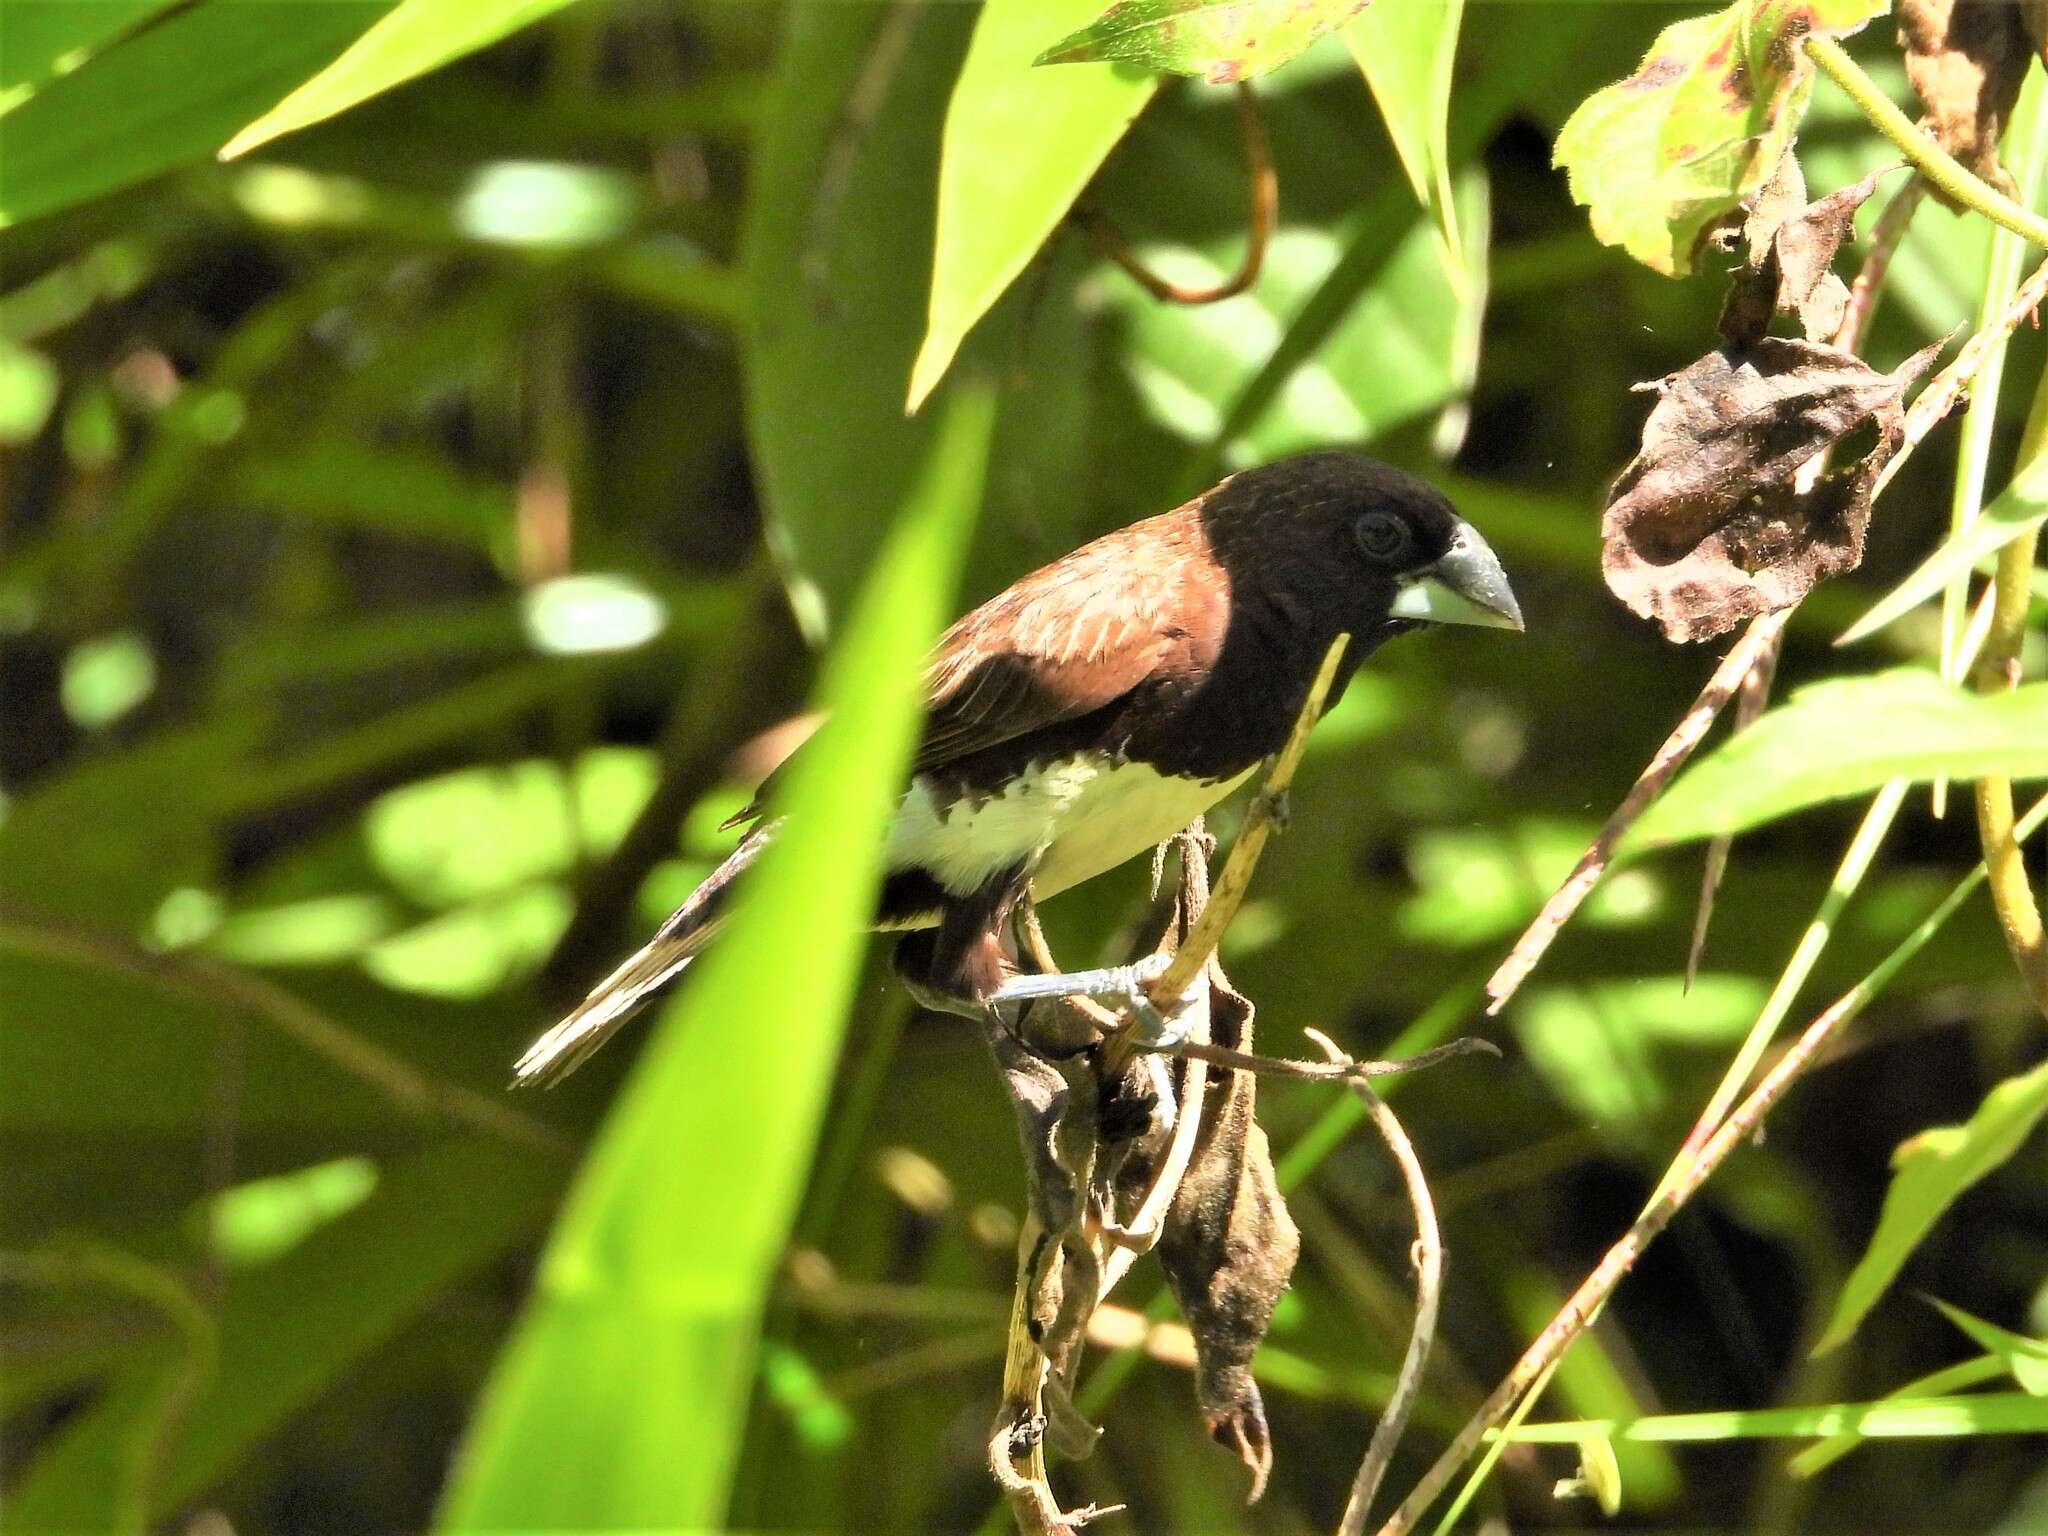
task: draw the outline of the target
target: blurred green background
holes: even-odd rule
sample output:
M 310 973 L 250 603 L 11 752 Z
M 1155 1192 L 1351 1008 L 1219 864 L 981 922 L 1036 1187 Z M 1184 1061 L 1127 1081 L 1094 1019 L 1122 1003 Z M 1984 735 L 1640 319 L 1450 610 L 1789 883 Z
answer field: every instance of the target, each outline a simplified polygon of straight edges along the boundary
M 1319 733 L 1225 958 L 1281 1051 L 1310 1024 L 1371 1055 L 1418 1018 L 1504 1046 L 1403 1085 L 1401 1110 L 1436 1181 L 1453 1262 L 1437 1366 L 1391 1486 L 1403 1489 L 1640 1205 L 1742 1036 L 1834 870 L 1854 809 L 1811 811 L 1739 844 L 1699 984 L 1681 988 L 1698 850 L 1619 871 L 1500 1022 L 1480 1023 L 1477 986 L 1700 686 L 1712 657 L 1665 646 L 1603 591 L 1596 514 L 1647 409 L 1630 387 L 1686 364 L 1711 337 L 1720 284 L 1662 279 L 1594 242 L 1548 158 L 1559 123 L 1681 11 L 1565 3 L 1474 3 L 1465 16 L 1447 138 L 1471 274 L 1460 296 L 1351 57 L 1330 38 L 1262 84 L 1282 221 L 1257 289 L 1209 309 L 1162 306 L 1063 228 L 969 339 L 953 377 L 914 419 L 900 407 L 925 320 L 943 118 L 978 15 L 972 4 L 600 0 L 502 7 L 449 65 L 228 163 L 212 152 L 393 9 L 389 4 L 8 0 L 0 13 L 0 860 L 0 1346 L 10 1528 L 321 1533 L 651 1525 L 671 1494 L 746 1529 L 971 1530 L 995 1505 L 980 1453 L 995 1396 L 1022 1181 L 1013 1128 L 979 1039 L 792 931 L 546 1096 L 506 1093 L 509 1061 L 730 846 L 716 829 L 790 743 L 831 635 L 899 678 L 937 623 L 1090 536 L 1171 505 L 1226 470 L 1310 445 L 1357 444 L 1437 479 L 1504 556 L 1530 619 L 1527 638 L 1448 632 L 1382 652 Z M 1955 1206 L 1848 1349 L 1805 1355 L 1875 1222 L 1893 1148 L 2039 1057 L 2039 1027 L 1979 897 L 1660 1242 L 1561 1372 L 1540 1416 L 1621 1415 L 1871 1399 L 1969 1353 L 1921 1290 L 2026 1333 L 2048 1332 L 2048 1151 L 2038 1138 Z M 1171 1333 L 1092 1399 L 1108 1435 L 1061 1485 L 1151 1531 L 1326 1529 L 1406 1339 L 1408 1215 L 1390 1167 L 1366 1138 L 1327 1139 L 1328 1090 L 1279 1082 L 1261 1094 L 1306 1248 L 1261 1366 L 1279 1459 L 1271 1492 L 1247 1513 L 1238 1468 L 1203 1437 Z M 1626 1529 L 1857 1532 L 2048 1530 L 2038 1437 L 1879 1442 L 1802 1481 L 1775 1440 L 1621 1447 Z M 1181 81 L 1151 103 L 1087 194 L 1160 269 L 1196 282 L 1236 267 L 1246 214 L 1232 94 Z M 1796 618 L 1780 686 L 1930 656 L 1931 618 L 1843 654 L 1830 641 L 1946 529 L 1953 438 L 1936 438 L 1879 507 L 1865 571 L 1821 589 Z M 1814 974 L 1796 1022 L 1859 976 L 1976 857 L 1974 827 L 1917 794 Z M 1929 207 L 1901 251 L 1869 355 L 1883 367 L 1972 317 L 1989 245 L 1982 226 Z M 1577 1467 L 1568 1447 L 1519 1447 L 1478 1496 L 1469 1529 L 1572 1530 L 1606 1523 L 1551 1489 Z M 1067 964 L 1122 957 L 1145 877 L 1131 868 L 1060 899 L 1045 916 Z M 1800 147 L 1810 184 L 1832 190 L 1890 155 L 1825 83 Z M 907 703 L 848 664 L 831 698 L 872 724 L 847 773 L 899 753 Z M 572 1176 L 618 1105 L 544 1271 L 537 1262 Z M 795 1029 L 764 994 L 815 966 Z M 859 866 L 858 839 L 814 852 L 824 884 Z M 2013 389 L 1992 467 L 2000 484 L 2027 392 Z M 2024 333 L 2008 372 L 2032 380 L 2043 346 Z M 1142 1308 L 1160 1283 L 1142 1264 L 1121 1299 Z

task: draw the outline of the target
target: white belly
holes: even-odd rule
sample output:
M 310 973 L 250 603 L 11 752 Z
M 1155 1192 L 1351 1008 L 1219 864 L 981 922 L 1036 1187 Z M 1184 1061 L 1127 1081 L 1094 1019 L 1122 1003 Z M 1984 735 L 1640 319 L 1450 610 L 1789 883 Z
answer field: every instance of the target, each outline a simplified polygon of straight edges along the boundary
M 921 775 L 903 799 L 891 830 L 887 860 L 892 867 L 923 866 L 951 891 L 967 892 L 1000 870 L 1022 864 L 1033 869 L 1031 891 L 1042 900 L 1118 865 L 1176 834 L 1244 781 L 1251 769 L 1228 780 L 1199 782 L 1160 775 L 1147 766 L 1092 755 L 1061 760 L 1020 776 L 1001 794 L 976 803 L 962 798 L 941 811 Z

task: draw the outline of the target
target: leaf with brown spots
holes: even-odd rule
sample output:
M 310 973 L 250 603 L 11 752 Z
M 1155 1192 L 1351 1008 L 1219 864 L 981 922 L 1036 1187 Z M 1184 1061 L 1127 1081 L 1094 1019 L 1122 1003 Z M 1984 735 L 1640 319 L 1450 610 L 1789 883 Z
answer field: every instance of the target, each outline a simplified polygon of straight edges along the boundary
M 1741 233 L 1748 252 L 1730 287 L 1720 321 L 1720 332 L 1729 343 L 1742 347 L 1762 336 L 1775 312 L 1797 315 L 1808 341 L 1832 341 L 1848 309 L 1849 288 L 1831 269 L 1837 252 L 1853 232 L 1856 210 L 1870 197 L 1884 171 L 1875 172 L 1852 185 L 1812 203 L 1806 203 L 1804 181 L 1795 156 L 1787 152 L 1773 177 L 1752 202 Z
M 1839 36 L 1856 30 L 1887 8 L 1883 0 L 1741 0 L 1722 12 L 1674 24 L 1660 33 L 1637 73 L 1590 96 L 1570 117 L 1557 140 L 1555 162 L 1568 170 L 1573 199 L 1588 207 L 1594 234 L 1668 276 L 1689 273 L 1708 233 L 1771 178 L 1790 144 L 1811 93 L 1813 71 L 1799 42 L 1810 34 Z
M 1998 144 L 2014 106 L 2036 43 L 2030 35 L 2040 21 L 2038 3 L 2023 7 L 2006 0 L 1900 0 L 1898 33 L 1908 78 L 1926 110 L 1923 125 L 1948 152 L 2004 194 L 2015 195 L 2014 184 L 1998 160 Z M 1959 212 L 1958 206 L 1936 187 L 1934 194 Z
M 1364 8 L 1367 0 L 1120 0 L 1090 24 L 1059 40 L 1037 57 L 1036 65 L 1112 60 L 1159 72 L 1204 77 L 1212 83 L 1229 83 L 1262 75 L 1280 66 Z
M 1874 483 L 1903 438 L 1903 391 L 1927 368 L 1944 343 L 1937 342 L 1884 375 L 1846 351 L 1810 342 L 1763 336 L 1746 346 L 1725 348 L 1652 385 L 1660 396 L 1645 425 L 1640 452 L 1618 481 L 1603 519 L 1603 570 L 1610 589 L 1633 611 L 1656 622 L 1674 644 L 1711 638 L 1756 615 L 1788 607 L 1820 580 L 1855 568 L 1861 561 Z M 1808 488 L 1799 482 L 1801 468 L 1860 429 L 1875 426 L 1876 443 Z

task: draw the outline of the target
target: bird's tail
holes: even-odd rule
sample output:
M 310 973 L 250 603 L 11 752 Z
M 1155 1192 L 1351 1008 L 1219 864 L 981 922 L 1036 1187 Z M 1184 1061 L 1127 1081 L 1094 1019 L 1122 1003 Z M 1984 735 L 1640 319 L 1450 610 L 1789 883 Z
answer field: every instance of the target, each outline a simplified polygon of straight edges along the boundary
M 650 940 L 596 985 L 582 1003 L 533 1043 L 514 1065 L 514 1085 L 551 1084 L 572 1072 L 689 964 L 722 927 L 733 883 L 759 857 L 773 837 L 777 823 L 769 822 L 754 829 L 661 926 Z

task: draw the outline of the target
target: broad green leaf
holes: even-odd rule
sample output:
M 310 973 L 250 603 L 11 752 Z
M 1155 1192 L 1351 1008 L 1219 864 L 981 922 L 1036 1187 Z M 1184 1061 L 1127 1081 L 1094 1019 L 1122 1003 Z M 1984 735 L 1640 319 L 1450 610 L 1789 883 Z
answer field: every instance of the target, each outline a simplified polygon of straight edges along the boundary
M 927 449 L 933 410 L 905 418 L 905 390 L 927 321 L 922 274 L 932 271 L 939 147 L 946 107 L 976 20 L 975 7 L 843 1 L 790 7 L 773 92 L 752 157 L 742 243 L 754 324 L 744 357 L 749 441 L 760 480 L 771 543 L 805 632 L 816 640 L 839 620 Z M 1072 384 L 1087 369 L 1080 315 L 1071 297 L 1082 243 L 1064 242 L 1045 279 L 1020 284 L 974 329 L 963 355 L 991 366 L 1001 380 L 1002 406 L 981 538 L 969 570 L 974 590 L 989 591 L 1100 530 L 1087 524 L 1090 498 L 1075 495 L 1090 394 Z M 848 132 L 849 99 L 868 71 L 886 65 L 888 88 L 860 132 Z M 929 401 L 936 404 L 953 385 L 944 381 Z
M 1875 789 L 1892 780 L 1971 779 L 1992 774 L 2028 779 L 2048 775 L 2048 683 L 2029 685 L 2001 695 L 1979 695 L 1950 689 L 1929 671 L 1907 667 L 1870 676 L 1819 683 L 1803 689 L 1685 772 L 1645 814 L 1621 845 L 1629 853 L 1705 837 L 1737 833 L 1818 803 Z
M 908 408 L 915 411 L 948 368 L 963 338 L 1029 262 L 1161 83 L 1157 76 L 1121 66 L 1036 71 L 1030 61 L 1045 37 L 1094 10 L 1099 0 L 988 0 L 981 10 L 969 51 L 950 100 L 942 143 L 933 270 L 926 334 L 911 373 Z
M 1814 1354 L 1829 1352 L 1848 1339 L 1937 1220 L 1960 1195 L 2011 1158 L 2048 1112 L 2048 1062 L 1993 1087 L 1966 1124 L 1929 1129 L 1901 1143 L 1893 1157 L 1893 1177 L 1870 1245 L 1849 1276 Z
M 1661 31 L 1636 74 L 1591 95 L 1566 123 L 1555 145 L 1555 163 L 1568 170 L 1573 200 L 1588 207 L 1594 234 L 1667 276 L 1688 274 L 1706 230 L 1767 181 L 1794 136 L 1811 91 L 1814 71 L 1798 43 L 1806 34 L 1843 35 L 1887 10 L 1886 0 L 1822 0 L 1801 6 L 1792 0 L 1739 0 L 1722 12 L 1677 23 Z
M 183 161 L 211 154 L 234 130 L 335 57 L 390 8 L 389 0 L 207 0 L 109 48 L 74 72 L 53 81 L 5 118 L 6 153 L 0 156 L 0 228 L 139 182 Z
M 159 1476 L 151 1484 L 151 1514 L 158 1519 L 187 1504 L 235 1468 L 260 1441 L 452 1287 L 507 1249 L 535 1226 L 560 1181 L 560 1168 L 531 1149 L 457 1139 L 383 1171 L 373 1195 L 275 1260 L 231 1273 L 221 1300 L 218 1359 L 198 1395 L 180 1414 Z M 169 1342 L 129 1369 L 46 1444 L 9 1493 L 9 1526 L 19 1530 L 106 1530 L 136 1444 L 183 1355 Z
M 236 157 L 277 137 L 323 120 L 500 39 L 562 8 L 569 0 L 404 0 L 357 39 L 340 57 L 242 129 L 219 152 L 222 159 Z
M 171 4 L 173 0 L 10 0 L 0 11 L 0 94 L 16 86 L 37 86 L 48 76 L 71 72 L 107 43 Z
M 802 1192 L 838 1052 L 880 869 L 882 833 L 919 724 L 918 658 L 946 615 L 984 471 L 993 414 L 993 395 L 964 381 L 950 392 L 926 467 L 906 502 L 828 666 L 820 693 L 831 718 L 794 762 L 776 813 L 788 816 L 784 831 L 753 873 L 735 918 L 663 1021 L 594 1147 L 544 1258 L 537 1289 L 481 1403 L 442 1513 L 444 1530 L 642 1526 L 709 1530 L 720 1525 L 745 1426 L 762 1308 Z
M 1463 246 L 1459 237 L 1448 144 L 1448 116 L 1454 64 L 1463 11 L 1463 0 L 1383 0 L 1366 8 L 1343 29 L 1343 38 L 1363 73 L 1409 181 L 1439 230 L 1447 273 L 1457 291 L 1465 292 L 1469 281 Z
M 2037 1434 L 2048 1430 L 2048 1401 L 2018 1392 L 1751 1410 L 1736 1410 L 1650 1416 L 1637 1419 L 1601 1419 L 1532 1423 L 1489 1433 L 1518 1443 L 1579 1444 L 1587 1434 L 1603 1434 L 1623 1443 L 1710 1443 L 1751 1439 L 1800 1439 L 1852 1432 L 1866 1438 L 1950 1438 L 1994 1434 Z
M 1367 0 L 1119 0 L 1096 19 L 1045 49 L 1035 62 L 1044 65 L 1113 60 L 1167 73 L 1204 77 L 1213 83 L 1228 83 L 1263 75 L 1288 61 L 1362 9 Z
M 2028 1337 L 1997 1326 L 1937 1298 L 1929 1297 L 1929 1301 L 1954 1325 L 1980 1347 L 2003 1360 L 2018 1385 L 2032 1396 L 2048 1398 L 2048 1340 Z
M 1839 644 L 1849 644 L 1871 635 L 1939 593 L 1952 580 L 1996 555 L 2004 546 L 2048 520 L 2048 457 L 2026 466 L 2011 484 L 1964 529 L 1949 536 L 1925 561 L 1881 599 L 1840 637 Z

